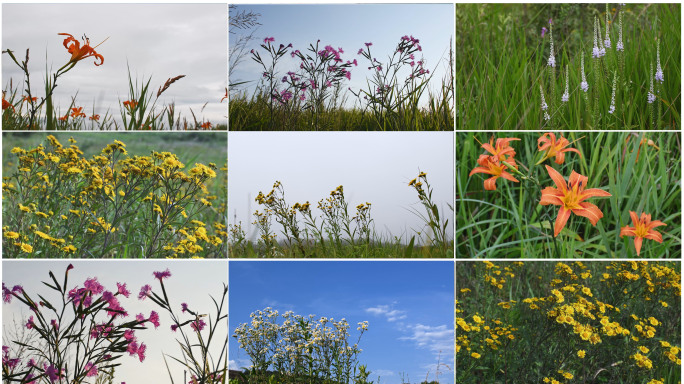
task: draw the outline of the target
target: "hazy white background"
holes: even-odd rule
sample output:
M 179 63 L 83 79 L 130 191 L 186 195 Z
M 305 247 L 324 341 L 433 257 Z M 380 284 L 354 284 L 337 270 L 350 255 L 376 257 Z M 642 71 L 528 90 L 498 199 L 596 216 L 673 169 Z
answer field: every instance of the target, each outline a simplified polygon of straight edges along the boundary
M 383 237 L 398 236 L 406 240 L 422 229 L 423 223 L 411 210 L 424 211 L 416 192 L 408 183 L 422 171 L 427 173 L 428 180 L 434 190 L 432 198 L 437 203 L 442 215 L 449 220 L 448 233 L 453 233 L 452 221 L 453 213 L 447 204 L 453 206 L 454 194 L 453 190 L 454 166 L 453 155 L 454 137 L 452 132 L 363 132 L 281 132 L 230 132 L 228 148 L 229 223 L 241 222 L 250 239 L 255 239 L 257 229 L 252 224 L 254 210 L 264 210 L 254 200 L 259 191 L 268 193 L 277 179 L 283 184 L 286 200 L 290 205 L 310 201 L 314 215 L 321 213 L 316 207 L 319 200 L 327 198 L 337 186 L 342 185 L 353 217 L 356 205 L 367 202 L 372 204 L 371 213 L 377 232 Z M 276 233 L 280 232 L 280 226 L 274 222 Z
M 117 4 L 2 4 L 2 50 L 11 49 L 19 61 L 23 60 L 27 47 L 30 51 L 29 67 L 33 94 L 44 97 L 44 82 L 46 65 L 54 72 L 70 60 L 70 56 L 63 44 L 64 37 L 57 33 L 71 33 L 79 42 L 84 34 L 88 36 L 93 47 L 107 38 L 110 38 L 95 50 L 104 57 L 104 65 L 94 66 L 94 58 L 84 59 L 66 74 L 59 78 L 55 92 L 57 106 L 63 111 L 69 106 L 72 97 L 78 92 L 76 105 L 83 107 L 89 117 L 93 110 L 102 116 L 109 110 L 115 117 L 120 115 L 118 102 L 128 100 L 128 64 L 133 80 L 146 81 L 152 75 L 150 88 L 156 96 L 157 89 L 169 78 L 181 75 L 187 76 L 172 85 L 161 97 L 158 104 L 176 101 L 176 112 L 192 121 L 191 107 L 198 119 L 202 118 L 215 124 L 226 123 L 227 108 L 226 101 L 219 103 L 225 92 L 227 73 L 227 4 Z M 2 54 L 2 87 L 6 90 L 11 78 L 15 87 L 23 87 L 23 73 L 7 54 Z
M 228 284 L 228 271 L 227 260 L 216 261 L 202 260 L 130 260 L 120 261 L 98 260 L 93 261 L 59 260 L 3 260 L 2 265 L 2 280 L 10 289 L 15 285 L 22 285 L 25 291 L 34 299 L 40 293 L 54 304 L 59 295 L 40 282 L 51 282 L 48 272 L 53 271 L 58 281 L 62 283 L 66 267 L 71 263 L 76 267 L 69 272 L 68 290 L 77 286 L 82 288 L 85 279 L 95 277 L 108 290 L 116 292 L 116 282 L 125 283 L 131 294 L 129 298 L 119 296 L 120 303 L 129 313 L 129 319 L 142 312 L 148 318 L 151 310 L 156 310 L 160 315 L 160 327 L 156 329 L 151 325 L 147 330 L 135 332 L 139 342 L 147 344 L 146 358 L 142 364 L 136 357 L 126 354 L 118 360 L 123 364 L 115 371 L 115 382 L 133 384 L 171 382 L 162 354 L 181 358 L 181 351 L 176 339 L 182 340 L 180 333 L 170 331 L 171 321 L 169 315 L 149 299 L 141 301 L 137 298 L 141 287 L 146 284 L 151 285 L 154 292 L 161 292 L 159 281 L 153 277 L 153 272 L 169 269 L 173 275 L 163 281 L 174 312 L 183 321 L 192 317 L 181 313 L 181 303 L 185 302 L 195 311 L 208 314 L 215 320 L 215 309 L 210 295 L 220 302 L 224 284 Z M 11 330 L 13 319 L 23 326 L 30 315 L 30 310 L 16 298 L 10 304 L 2 303 L 3 345 L 9 345 L 10 341 L 4 339 L 9 326 Z M 168 363 L 176 383 L 182 382 L 184 367 L 167 356 Z M 227 335 L 227 320 L 222 320 L 212 345 L 221 347 Z M 214 348 L 211 353 L 217 359 L 220 353 L 220 348 Z M 224 304 L 224 315 L 227 311 L 227 300 Z M 202 332 L 207 337 L 208 325 Z M 190 340 L 197 340 L 191 335 Z M 188 328 L 189 334 L 194 333 Z

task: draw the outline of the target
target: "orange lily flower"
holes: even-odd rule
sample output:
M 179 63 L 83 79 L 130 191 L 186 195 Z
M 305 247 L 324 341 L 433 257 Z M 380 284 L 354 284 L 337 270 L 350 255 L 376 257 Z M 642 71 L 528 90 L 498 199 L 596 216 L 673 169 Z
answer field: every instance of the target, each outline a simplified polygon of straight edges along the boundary
M 79 107 L 77 108 L 72 108 L 71 107 L 72 111 L 70 116 L 75 118 L 80 117 L 86 117 L 86 114 L 82 112 L 83 107 Z
M 521 140 L 520 138 L 497 138 L 495 145 L 493 136 L 489 142 L 482 144 L 482 148 L 483 148 L 492 154 L 494 161 L 498 161 L 503 158 L 503 160 L 507 161 L 504 156 L 514 157 L 516 153 L 515 151 L 509 144 L 510 141 Z
M 91 47 L 90 43 L 88 38 L 85 38 L 83 46 L 81 46 L 81 43 L 77 40 L 70 34 L 66 33 L 59 33 L 58 35 L 68 36 L 63 42 L 64 46 L 72 56 L 67 64 L 71 63 L 75 63 L 86 58 L 91 57 L 95 57 L 96 61 L 93 63 L 97 66 L 102 65 L 104 61 L 103 56 L 95 51 L 95 48 L 101 44 L 99 44 L 95 47 Z M 98 65 L 98 58 L 100 61 Z
M 137 106 L 137 104 L 138 104 L 136 100 L 132 100 L 130 101 L 124 101 L 123 103 L 124 107 L 128 107 L 130 110 L 134 110 Z
M 539 164 L 550 158 L 555 157 L 555 162 L 558 164 L 563 164 L 565 159 L 565 152 L 576 152 L 581 156 L 580 151 L 574 148 L 564 148 L 571 144 L 568 140 L 561 135 L 557 141 L 554 133 L 544 133 L 538 140 L 538 151 L 546 151 L 545 156 L 536 164 Z
M 558 235 L 565 226 L 569 218 L 571 213 L 588 218 L 594 227 L 603 214 L 602 211 L 595 205 L 584 201 L 585 199 L 593 197 L 609 197 L 611 194 L 600 189 L 585 189 L 588 178 L 577 173 L 573 170 L 567 183 L 561 174 L 551 167 L 547 165 L 545 165 L 550 177 L 555 183 L 558 188 L 547 187 L 542 190 L 541 205 L 559 205 L 560 209 L 554 227 L 554 238 Z
M 2 103 L 2 109 L 4 110 L 8 108 L 11 108 L 13 112 L 14 111 L 16 112 L 14 107 L 11 103 L 6 100 L 5 99 L 3 94 Z
M 644 239 L 652 239 L 662 244 L 663 239 L 661 234 L 654 230 L 655 227 L 662 226 L 666 226 L 666 224 L 657 220 L 651 221 L 651 214 L 642 213 L 639 218 L 635 212 L 630 211 L 630 216 L 635 227 L 626 226 L 621 228 L 620 236 L 635 236 L 634 243 L 638 257 Z
M 206 122 L 200 125 L 200 127 L 204 129 L 210 129 L 212 125 L 211 122 Z
M 483 154 L 478 158 L 477 163 L 481 166 L 475 168 L 469 173 L 469 177 L 476 173 L 483 173 L 493 175 L 493 176 L 485 180 L 484 183 L 485 190 L 496 190 L 496 179 L 501 177 L 514 182 L 520 182 L 506 171 L 508 166 L 495 159 L 495 156 L 490 156 Z M 515 161 L 512 157 L 504 160 L 516 168 L 517 168 Z
M 28 103 L 36 102 L 37 101 L 37 97 L 33 97 L 29 98 L 29 97 L 25 95 L 22 97 L 22 101 L 26 101 Z
M 58 120 L 62 121 L 66 121 L 67 120 L 69 116 L 68 113 L 66 115 L 58 118 Z
M 99 113 L 91 116 L 88 118 L 91 120 L 99 121 L 100 117 Z

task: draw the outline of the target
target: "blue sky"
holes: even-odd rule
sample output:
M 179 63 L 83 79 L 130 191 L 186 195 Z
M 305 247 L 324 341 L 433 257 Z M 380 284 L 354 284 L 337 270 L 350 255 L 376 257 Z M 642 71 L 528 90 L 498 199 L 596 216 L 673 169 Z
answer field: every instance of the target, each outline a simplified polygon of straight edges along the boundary
M 355 91 L 362 87 L 367 87 L 366 78 L 370 73 L 367 62 L 357 52 L 367 42 L 373 42 L 371 53 L 381 62 L 388 62 L 388 57 L 396 48 L 402 36 L 411 35 L 420 40 L 427 68 L 434 72 L 433 81 L 437 87 L 445 73 L 445 68 L 448 64 L 450 40 L 454 35 L 454 4 L 381 4 L 303 5 L 237 5 L 235 12 L 250 11 L 260 14 L 259 21 L 261 25 L 257 27 L 254 35 L 257 39 L 248 47 L 264 51 L 259 46 L 266 37 L 274 37 L 276 45 L 293 43 L 293 48 L 304 52 L 310 44 L 314 44 L 320 39 L 321 48 L 328 44 L 336 48 L 342 47 L 345 53 L 341 56 L 345 60 L 359 59 L 359 67 L 353 67 L 351 83 L 345 83 Z M 259 79 L 263 69 L 248 56 L 234 68 L 232 82 Z M 298 60 L 286 55 L 278 65 L 279 72 L 283 74 L 298 67 Z M 237 38 L 245 33 L 245 30 L 231 29 L 229 44 L 234 44 Z M 252 83 L 248 89 L 250 95 L 256 84 Z
M 143 363 L 127 354 L 120 358 L 121 366 L 116 369 L 115 383 L 141 384 L 146 383 L 171 383 L 162 354 L 179 358 L 183 355 L 176 340 L 180 338 L 180 333 L 170 331 L 171 320 L 169 314 L 148 299 L 140 301 L 137 296 L 142 286 L 149 283 L 158 294 L 161 290 L 159 283 L 153 276 L 153 272 L 169 269 L 172 275 L 164 283 L 172 308 L 182 321 L 190 319 L 181 312 L 181 303 L 188 303 L 190 309 L 210 316 L 214 321 L 216 312 L 210 295 L 220 302 L 224 284 L 228 284 L 227 260 L 216 261 L 202 260 L 95 260 L 91 261 L 65 260 L 3 260 L 2 265 L 2 280 L 10 289 L 15 285 L 22 285 L 25 291 L 35 299 L 39 293 L 54 304 L 60 297 L 40 282 L 50 282 L 49 271 L 53 271 L 58 281 L 62 283 L 66 267 L 71 263 L 75 268 L 69 272 L 68 288 L 82 287 L 85 279 L 95 277 L 107 290 L 116 291 L 116 282 L 125 283 L 131 294 L 129 298 L 119 297 L 121 304 L 130 314 L 129 319 L 139 313 L 148 316 L 153 309 L 159 313 L 161 326 L 157 329 L 151 327 L 143 331 L 136 331 L 137 338 L 147 345 L 146 358 Z M 4 337 L 14 321 L 23 326 L 31 311 L 17 300 L 13 300 L 10 304 L 2 303 L 3 345 L 11 345 Z M 220 323 L 215 338 L 221 341 L 221 345 L 216 341 L 212 342 L 211 354 L 217 359 L 227 332 L 225 320 Z M 184 366 L 167 357 L 175 383 L 183 382 Z M 224 303 L 223 314 L 227 314 L 227 303 Z M 196 341 L 190 329 L 189 339 Z M 208 328 L 201 332 L 206 338 Z
M 250 321 L 249 315 L 255 311 L 270 307 L 282 313 L 289 310 L 304 316 L 315 314 L 317 319 L 322 316 L 339 320 L 346 317 L 354 343 L 357 336 L 356 326 L 358 322 L 369 321 L 369 328 L 360 341 L 360 364 L 366 364 L 372 372 L 370 379 L 377 381 L 379 375 L 383 384 L 401 384 L 401 373 L 412 382 L 421 382 L 429 373 L 429 379 L 433 381 L 438 358 L 453 370 L 454 278 L 454 261 L 270 261 L 229 261 L 230 305 L 229 310 L 231 335 L 239 324 Z M 233 368 L 250 366 L 248 355 L 238 348 L 236 339 L 232 337 L 229 343 L 229 358 Z M 445 384 L 453 383 L 453 372 L 441 365 L 439 382 Z

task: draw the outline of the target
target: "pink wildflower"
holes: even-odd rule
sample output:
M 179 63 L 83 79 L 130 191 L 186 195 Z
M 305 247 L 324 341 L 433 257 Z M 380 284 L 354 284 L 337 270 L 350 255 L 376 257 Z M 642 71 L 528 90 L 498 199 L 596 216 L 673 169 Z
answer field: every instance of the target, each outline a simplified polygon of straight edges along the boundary
M 141 289 L 141 290 L 138 297 L 141 300 L 143 300 L 148 297 L 152 289 L 150 285 L 144 285 Z
M 165 271 L 161 272 L 155 272 L 153 273 L 155 277 L 156 278 L 160 281 L 161 281 L 165 278 L 167 278 L 171 276 L 171 274 L 168 268 Z

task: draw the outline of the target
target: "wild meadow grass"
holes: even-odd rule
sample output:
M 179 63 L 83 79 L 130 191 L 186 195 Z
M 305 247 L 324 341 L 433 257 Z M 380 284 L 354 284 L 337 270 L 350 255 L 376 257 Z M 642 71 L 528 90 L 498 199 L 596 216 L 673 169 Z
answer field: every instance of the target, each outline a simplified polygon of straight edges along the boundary
M 334 48 L 319 41 L 299 50 L 289 44 L 278 44 L 273 37 L 265 38 L 259 49 L 250 50 L 249 57 L 263 69 L 262 78 L 230 83 L 238 85 L 253 81 L 258 83 L 251 95 L 244 91 L 230 92 L 229 119 L 232 130 L 352 130 L 357 131 L 380 130 L 452 130 L 454 125 L 453 108 L 453 51 L 449 49 L 447 73 L 442 79 L 435 79 L 420 54 L 422 48 L 418 39 L 411 36 L 404 36 L 399 39 L 395 51 L 388 54 L 386 60 L 380 60 L 383 54 L 372 51 L 372 42 L 365 43 L 356 54 L 347 53 L 341 48 Z M 351 77 L 367 74 L 367 88 L 352 89 L 346 84 Z M 285 68 L 282 63 L 285 56 L 297 59 L 300 63 L 299 68 Z
M 503 257 L 540 258 L 598 258 L 631 257 L 658 258 L 681 257 L 681 197 L 680 134 L 667 132 L 593 132 L 537 133 L 457 133 L 457 145 L 460 149 L 456 159 L 456 257 L 463 258 Z
M 372 204 L 368 202 L 357 205 L 353 216 L 342 185 L 334 189 L 327 198 L 319 200 L 316 207 L 319 213 L 315 213 L 314 209 L 309 201 L 292 204 L 286 200 L 284 185 L 276 180 L 271 191 L 267 193 L 259 192 L 255 200 L 262 208 L 254 213 L 254 224 L 258 229 L 258 240 L 254 242 L 247 239 L 241 222 L 229 224 L 229 257 L 235 258 L 248 257 L 316 257 L 330 258 L 429 257 L 453 257 L 453 242 L 447 230 L 450 215 L 441 212 L 432 198 L 432 188 L 429 183 L 425 171 L 421 173 L 407 185 L 415 190 L 425 212 L 413 211 L 424 222 L 424 226 L 409 238 L 396 237 L 387 239 L 375 231 L 374 221 L 371 214 Z M 274 226 L 274 220 L 278 225 Z
M 218 123 L 215 127 L 211 122 L 198 118 L 194 111 L 190 109 L 192 120 L 177 113 L 175 103 L 160 105 L 159 97 L 175 83 L 187 75 L 179 75 L 168 79 L 155 90 L 151 85 L 152 77 L 141 80 L 131 78 L 129 67 L 128 84 L 128 99 L 119 101 L 119 109 L 116 113 L 109 110 L 103 115 L 95 113 L 95 105 L 90 108 L 77 100 L 78 91 L 75 91 L 67 108 L 62 109 L 57 106 L 53 97 L 59 79 L 78 67 L 82 67 L 88 63 L 79 64 L 82 60 L 92 59 L 95 66 L 103 65 L 106 58 L 95 50 L 108 39 L 92 47 L 90 41 L 86 36 L 80 41 L 67 33 L 58 33 L 64 38 L 63 45 L 71 56 L 69 60 L 57 70 L 47 69 L 42 89 L 36 86 L 36 79 L 31 77 L 28 64 L 31 56 L 28 47 L 24 56 L 17 56 L 16 51 L 9 49 L 1 51 L 10 57 L 13 63 L 19 67 L 23 74 L 20 84 L 15 83 L 14 79 L 9 79 L 2 92 L 2 130 L 198 130 L 227 130 L 227 125 Z M 227 89 L 226 94 L 220 101 L 227 99 Z M 114 114 L 119 114 L 119 119 L 115 118 Z
M 94 134 L 84 136 L 102 146 L 87 157 L 72 137 L 62 143 L 51 134 L 35 145 L 35 133 L 7 134 L 3 136 L 5 160 L 3 183 L 3 257 L 48 258 L 60 257 L 98 258 L 205 257 L 226 257 L 226 196 L 225 140 L 213 135 L 214 143 L 186 158 L 164 150 L 164 140 L 147 135 L 123 136 L 141 138 L 134 147 L 139 150 L 152 142 L 160 143 L 160 149 L 129 154 L 125 142 L 115 139 L 102 147 L 104 141 L 112 139 L 112 135 Z M 223 163 L 221 169 L 213 162 L 203 163 L 203 151 L 214 146 L 223 147 Z M 22 140 L 34 143 L 29 146 L 15 145 Z
M 681 271 L 679 262 L 629 261 L 601 262 L 473 262 L 456 263 L 456 379 L 458 383 L 571 383 L 660 384 L 681 382 Z
M 681 4 L 512 4 L 458 4 L 456 8 L 457 48 L 456 75 L 456 127 L 460 130 L 521 130 L 612 129 L 617 130 L 680 129 L 681 97 Z

